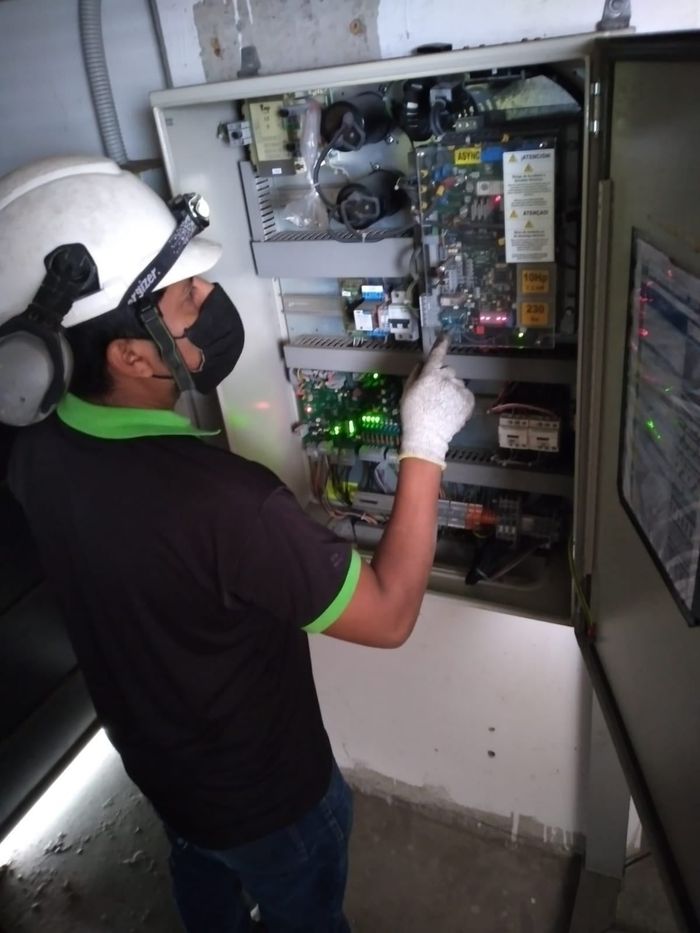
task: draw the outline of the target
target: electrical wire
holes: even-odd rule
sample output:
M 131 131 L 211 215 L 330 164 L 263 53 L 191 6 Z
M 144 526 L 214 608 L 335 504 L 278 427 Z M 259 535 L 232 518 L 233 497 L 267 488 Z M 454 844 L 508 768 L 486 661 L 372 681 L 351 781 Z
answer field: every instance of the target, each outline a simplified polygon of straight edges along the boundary
M 493 454 L 490 461 L 501 467 L 510 467 L 514 466 L 519 467 L 532 468 L 541 463 L 542 457 L 538 454 L 533 458 L 528 459 L 518 457 L 516 450 L 507 457 L 503 457 L 498 454 Z
M 648 858 L 652 855 L 652 851 L 647 851 L 638 855 L 631 857 L 625 861 L 624 865 L 625 869 L 626 869 Z
M 574 556 L 574 543 L 573 536 L 570 536 L 567 549 L 569 569 L 572 580 L 579 603 L 586 625 L 586 633 L 589 638 L 593 639 L 595 636 L 595 627 L 590 606 L 584 592 L 576 570 Z
M 504 403 L 497 404 L 488 409 L 488 413 L 497 414 L 509 411 L 522 411 L 542 414 L 554 418 L 559 418 L 553 410 L 537 406 L 524 403 Z
M 328 498 L 327 489 L 329 482 L 334 493 L 340 498 L 346 497 L 350 501 L 349 489 L 347 483 L 350 473 L 350 468 L 346 468 L 345 480 L 337 474 L 337 469 L 329 461 L 326 455 L 322 455 L 315 461 L 310 461 L 310 481 L 312 494 L 332 520 L 336 521 L 348 518 L 358 520 L 365 524 L 376 526 L 383 525 L 387 519 L 383 516 L 378 516 L 343 505 L 337 505 Z M 344 482 L 346 488 L 342 488 Z
M 443 136 L 450 129 L 443 125 L 442 118 L 447 111 L 447 106 L 444 100 L 437 100 L 431 107 L 429 119 L 431 132 L 438 138 Z
M 491 574 L 483 577 L 484 582 L 495 582 L 517 567 L 533 554 L 540 546 L 540 542 L 533 542 L 532 544 L 519 553 L 515 555 L 508 561 Z M 483 535 L 477 535 L 477 537 L 487 537 Z
M 327 157 L 331 150 L 335 148 L 336 143 L 343 137 L 342 126 L 334 135 L 331 141 L 319 151 L 313 166 L 312 175 L 312 180 L 313 188 L 319 196 L 331 215 L 335 214 L 337 207 L 336 202 L 331 201 L 324 193 L 320 185 L 319 177 L 321 165 Z

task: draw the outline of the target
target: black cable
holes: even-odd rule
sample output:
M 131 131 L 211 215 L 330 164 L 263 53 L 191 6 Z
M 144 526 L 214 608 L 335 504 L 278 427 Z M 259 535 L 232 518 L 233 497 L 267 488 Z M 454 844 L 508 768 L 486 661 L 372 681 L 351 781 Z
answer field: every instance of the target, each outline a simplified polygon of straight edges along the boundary
M 651 850 L 641 854 L 630 858 L 625 861 L 624 865 L 625 869 L 626 869 L 648 858 L 652 855 Z
M 445 101 L 437 99 L 431 108 L 430 113 L 430 128 L 434 136 L 440 137 L 449 132 L 449 128 L 444 128 L 442 121 L 442 115 L 447 112 L 447 107 Z
M 312 181 L 314 189 L 317 193 L 326 207 L 327 207 L 332 216 L 336 212 L 337 206 L 335 202 L 330 201 L 323 192 L 320 186 L 319 177 L 321 165 L 340 138 L 342 134 L 341 130 L 338 130 L 331 141 L 319 153 L 314 164 L 312 174 Z

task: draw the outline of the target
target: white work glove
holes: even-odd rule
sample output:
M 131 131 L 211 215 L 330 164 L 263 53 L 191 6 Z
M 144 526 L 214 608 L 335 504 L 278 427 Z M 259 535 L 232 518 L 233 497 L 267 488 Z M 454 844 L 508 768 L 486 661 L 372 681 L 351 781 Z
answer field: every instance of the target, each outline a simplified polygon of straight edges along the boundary
M 473 394 L 456 375 L 453 369 L 443 365 L 449 342 L 448 336 L 442 335 L 435 343 L 422 369 L 417 368 L 407 382 L 401 402 L 402 438 L 399 459 L 413 457 L 436 463 L 444 469 L 447 450 L 450 441 L 472 415 L 475 403 Z

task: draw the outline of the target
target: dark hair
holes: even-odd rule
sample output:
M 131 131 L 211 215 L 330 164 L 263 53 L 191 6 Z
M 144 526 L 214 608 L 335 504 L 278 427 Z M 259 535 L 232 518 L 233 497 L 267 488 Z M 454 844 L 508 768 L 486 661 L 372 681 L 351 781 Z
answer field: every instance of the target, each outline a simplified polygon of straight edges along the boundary
M 111 341 L 122 338 L 149 339 L 149 335 L 138 319 L 134 307 L 120 307 L 112 311 L 98 316 L 78 325 L 66 329 L 65 333 L 73 354 L 73 372 L 69 391 L 85 399 L 101 399 L 112 389 L 112 381 L 107 367 L 106 352 Z

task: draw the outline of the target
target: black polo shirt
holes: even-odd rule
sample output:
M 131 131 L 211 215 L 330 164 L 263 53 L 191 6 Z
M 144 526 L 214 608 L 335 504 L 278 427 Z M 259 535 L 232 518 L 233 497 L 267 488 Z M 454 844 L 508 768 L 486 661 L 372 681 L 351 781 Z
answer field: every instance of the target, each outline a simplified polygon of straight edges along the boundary
M 166 822 L 189 841 L 211 848 L 223 848 L 260 837 L 295 821 L 321 799 L 329 783 L 332 759 L 312 677 L 307 632 L 321 632 L 339 618 L 354 594 L 362 562 L 350 546 L 307 516 L 281 481 L 265 467 L 204 443 L 187 420 L 173 412 L 101 407 L 68 395 L 55 416 L 20 433 L 10 462 L 9 483 L 28 517 L 98 713 L 131 776 Z

